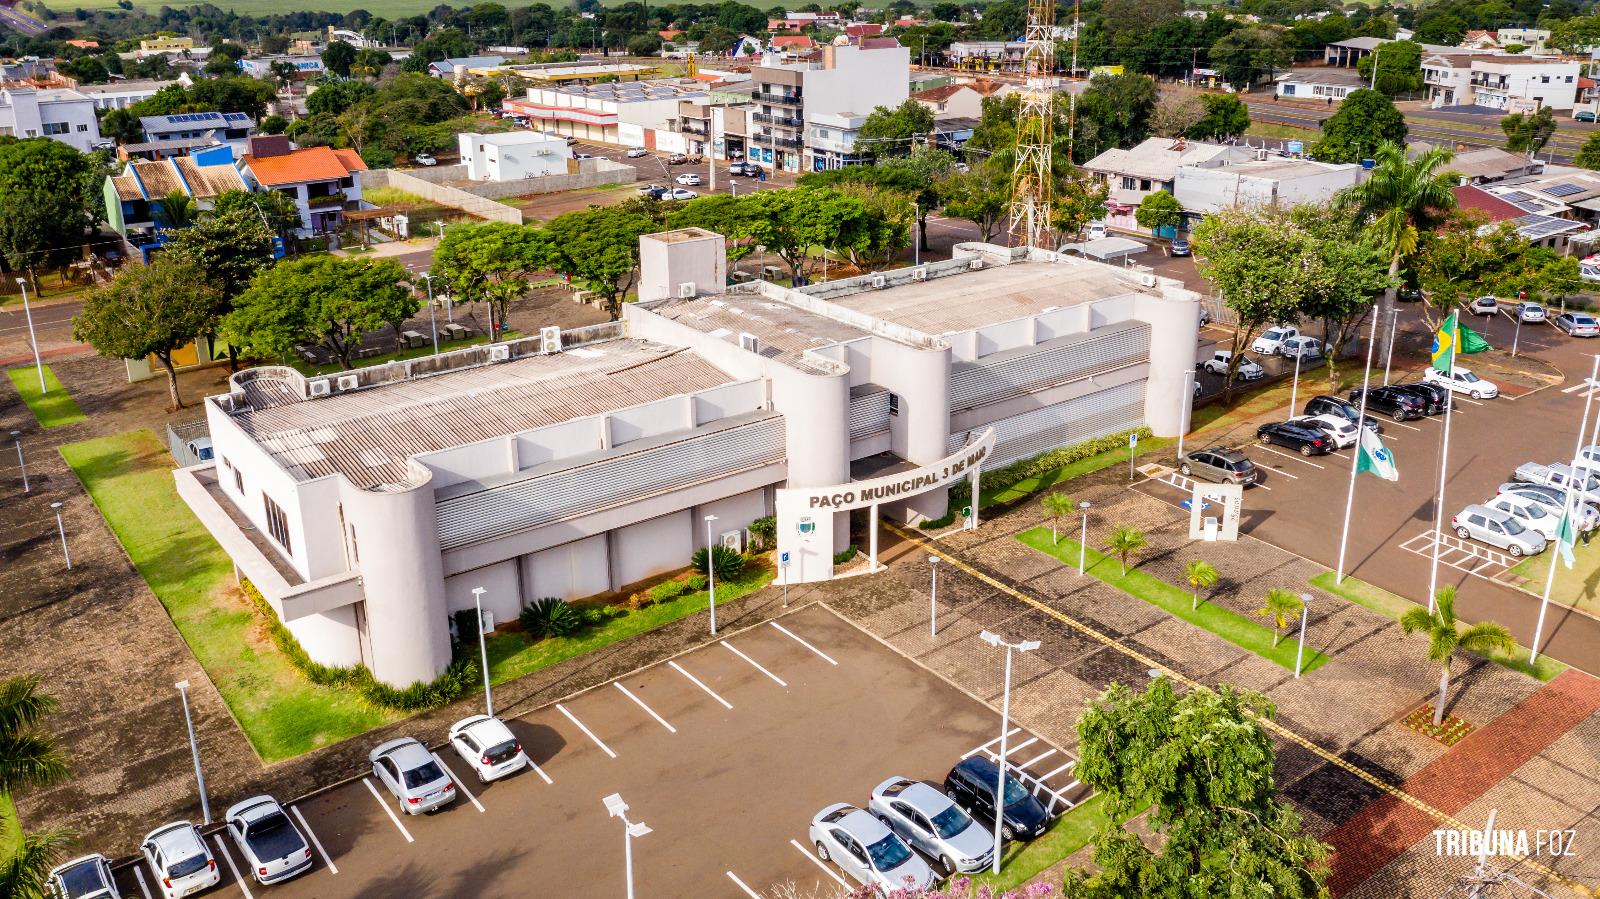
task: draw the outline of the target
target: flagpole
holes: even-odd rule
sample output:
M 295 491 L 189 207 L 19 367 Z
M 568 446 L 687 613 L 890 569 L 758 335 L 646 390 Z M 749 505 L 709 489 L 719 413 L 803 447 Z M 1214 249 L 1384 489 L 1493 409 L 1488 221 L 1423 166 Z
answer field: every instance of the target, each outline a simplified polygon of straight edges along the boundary
M 1536 662 L 1553 586 L 1557 560 L 1561 553 L 1563 531 L 1571 532 L 1573 525 L 1571 520 L 1572 506 L 1578 485 L 1569 483 L 1565 492 L 1562 521 L 1558 524 L 1552 555 L 1530 652 L 1529 664 Z M 1583 418 L 1577 433 L 1577 446 L 1574 453 L 1574 466 L 1572 470 L 1575 474 L 1582 470 L 1575 466 L 1582 449 L 1594 392 L 1592 387 L 1586 393 L 1586 397 Z M 1600 377 L 1600 353 L 1594 356 L 1594 364 L 1589 384 Z
M 1428 610 L 1430 614 L 1435 610 L 1438 569 L 1443 536 L 1442 527 L 1442 518 L 1444 507 L 1444 497 L 1448 473 L 1448 459 L 1451 429 L 1452 412 L 1455 400 L 1453 388 L 1446 387 L 1447 399 L 1445 413 L 1444 430 L 1440 460 L 1439 488 L 1435 500 L 1434 539 L 1428 593 Z M 1452 313 L 1453 329 L 1448 376 L 1453 384 L 1456 357 L 1460 350 L 1459 311 Z
M 1357 421 L 1357 442 L 1352 459 L 1336 574 L 1336 584 L 1342 583 L 1344 575 L 1348 536 L 1353 504 L 1357 470 L 1359 463 L 1366 418 L 1367 392 L 1370 386 L 1371 370 L 1376 342 L 1377 325 L 1380 317 L 1378 305 L 1374 305 L 1372 313 L 1373 317 L 1362 392 Z

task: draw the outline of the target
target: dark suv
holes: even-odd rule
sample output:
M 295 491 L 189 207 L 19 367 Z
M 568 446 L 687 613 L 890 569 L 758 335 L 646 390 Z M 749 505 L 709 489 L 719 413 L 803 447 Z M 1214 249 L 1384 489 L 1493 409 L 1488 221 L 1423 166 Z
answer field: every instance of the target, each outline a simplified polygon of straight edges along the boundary
M 1291 422 L 1265 423 L 1258 428 L 1258 439 L 1263 446 L 1275 444 L 1295 450 L 1306 456 L 1326 454 L 1333 451 L 1332 438 L 1320 429 Z
M 1318 395 L 1309 400 L 1304 408 L 1304 415 L 1311 416 L 1329 414 L 1342 417 L 1354 424 L 1360 417 L 1359 408 L 1346 400 L 1334 396 Z M 1362 423 L 1368 430 L 1375 431 L 1379 430 L 1378 421 L 1367 415 Z
M 1426 415 L 1426 402 L 1414 393 L 1394 385 L 1373 387 L 1366 391 L 1366 405 L 1368 409 L 1388 415 L 1397 422 L 1421 418 Z M 1362 389 L 1358 388 L 1350 391 L 1349 398 L 1352 404 L 1360 405 L 1363 393 Z
M 1426 406 L 1425 411 L 1427 415 L 1443 414 L 1451 398 L 1449 390 L 1441 385 L 1429 382 L 1418 382 L 1411 384 L 1394 385 L 1413 393 L 1424 399 Z
M 999 773 L 996 763 L 986 757 L 972 756 L 959 762 L 946 777 L 943 787 L 947 796 L 971 815 L 980 820 L 994 821 L 994 799 Z M 1030 840 L 1044 833 L 1050 823 L 1050 816 L 1042 803 L 1035 797 L 1009 772 L 1005 780 L 1005 799 L 1001 822 L 1002 837 L 1006 840 Z

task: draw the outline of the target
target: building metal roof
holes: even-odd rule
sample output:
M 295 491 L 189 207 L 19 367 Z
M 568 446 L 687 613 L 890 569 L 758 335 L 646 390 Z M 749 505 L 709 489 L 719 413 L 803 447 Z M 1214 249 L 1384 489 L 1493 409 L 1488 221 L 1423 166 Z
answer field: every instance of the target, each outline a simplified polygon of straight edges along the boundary
M 1099 154 L 1082 166 L 1089 171 L 1128 176 L 1163 182 L 1174 180 L 1179 167 L 1209 161 L 1237 149 L 1223 145 L 1169 138 L 1148 138 L 1136 147 L 1127 149 L 1113 148 Z
M 408 481 L 407 461 L 414 456 L 637 405 L 732 382 L 736 380 L 688 350 L 632 339 L 613 339 L 545 355 L 532 355 L 506 362 L 450 371 L 315 399 L 301 399 L 282 383 L 261 377 L 246 384 L 244 403 L 231 417 L 296 479 L 308 480 L 338 473 L 365 490 Z
M 867 336 L 871 333 L 846 323 L 787 303 L 777 302 L 758 294 L 728 294 L 687 299 L 670 299 L 651 306 L 651 311 L 663 317 L 689 326 L 734 345 L 739 344 L 741 334 L 752 334 L 759 342 L 759 354 L 796 368 L 817 368 L 805 360 L 805 351 Z

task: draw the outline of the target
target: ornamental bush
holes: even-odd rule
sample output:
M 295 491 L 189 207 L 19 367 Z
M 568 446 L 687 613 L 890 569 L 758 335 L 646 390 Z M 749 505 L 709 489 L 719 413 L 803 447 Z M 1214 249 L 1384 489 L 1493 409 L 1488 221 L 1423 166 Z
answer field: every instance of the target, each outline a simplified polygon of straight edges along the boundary
M 712 547 L 708 562 L 708 554 L 705 548 L 695 551 L 691 558 L 691 568 L 702 574 L 708 573 L 708 564 L 718 581 L 727 582 L 739 576 L 745 567 L 746 559 L 740 554 L 719 544 Z
M 560 637 L 569 636 L 585 626 L 584 617 L 563 599 L 547 597 L 534 600 L 519 614 L 519 624 L 526 635 L 533 641 L 548 637 Z

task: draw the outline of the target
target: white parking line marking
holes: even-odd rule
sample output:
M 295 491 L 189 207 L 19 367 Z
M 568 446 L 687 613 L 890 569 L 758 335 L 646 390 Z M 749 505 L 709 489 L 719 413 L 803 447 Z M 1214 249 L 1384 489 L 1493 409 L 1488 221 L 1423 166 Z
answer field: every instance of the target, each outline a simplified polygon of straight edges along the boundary
M 1285 453 L 1269 446 L 1260 446 L 1259 448 L 1272 453 L 1286 458 L 1295 460 L 1319 469 L 1325 468 L 1325 466 L 1312 462 L 1295 454 Z
M 733 706 L 693 675 L 688 672 L 674 661 L 668 661 L 669 666 L 678 672 L 705 692 L 727 709 L 732 710 Z
M 744 893 L 753 899 L 761 899 L 761 896 L 753 890 L 747 885 L 731 871 L 726 871 L 726 876 L 732 880 Z
M 616 759 L 616 754 L 578 719 L 561 704 L 557 703 L 556 708 L 560 711 L 611 758 Z
M 1281 475 L 1297 480 L 1301 477 L 1300 476 L 1278 468 L 1270 468 L 1269 471 L 1275 475 Z
M 377 802 L 404 837 L 408 843 L 414 843 L 414 839 L 405 827 L 393 810 L 383 798 L 369 779 L 364 777 L 362 780 Z
M 524 753 L 524 758 L 526 758 L 529 765 L 542 780 L 548 785 L 553 784 L 553 780 L 546 774 L 540 766 Z
M 783 626 L 775 621 L 769 621 L 768 623 L 800 644 L 830 664 L 836 666 L 838 665 L 837 661 L 821 651 L 811 644 Z
M 791 839 L 790 843 L 826 874 L 841 885 L 847 887 L 850 885 L 809 850 L 795 840 Z
M 1008 764 L 1016 764 L 1013 762 L 1009 761 L 1009 757 L 1016 752 L 1040 740 L 1036 735 L 1016 745 L 1008 746 L 1006 750 L 1008 757 Z
M 141 867 L 136 863 L 133 868 L 141 892 L 146 899 L 151 899 L 151 894 L 147 886 L 145 878 L 143 876 Z
M 1466 398 L 1461 396 L 1455 396 L 1454 398 L 1457 402 L 1461 402 L 1476 406 L 1482 406 L 1486 404 L 1485 402 Z M 1458 412 L 1461 410 L 1452 410 Z
M 1076 761 L 1068 761 L 1068 762 L 1040 777 L 1041 781 L 1047 780 L 1052 777 L 1074 766 Z
M 1051 747 L 1043 753 L 1021 764 L 1017 767 L 1025 769 L 1030 767 L 1034 764 L 1054 754 L 1057 750 Z
M 1000 738 L 996 737 L 981 745 L 963 754 L 960 758 L 965 759 L 987 750 L 991 746 L 999 742 Z M 1004 735 L 1008 738 L 1021 731 L 1021 727 L 1014 727 Z
M 1388 424 L 1395 426 L 1409 429 L 1415 431 L 1420 432 L 1424 429 L 1412 425 L 1401 422 L 1396 422 L 1392 421 Z
M 479 801 L 447 763 L 436 752 L 431 754 L 436 763 L 445 770 L 448 776 L 458 789 L 467 797 L 480 813 L 485 813 L 485 809 Z
M 762 673 L 781 686 L 787 688 L 787 683 L 742 652 L 725 641 L 719 641 L 721 645 L 728 649 Z
M 614 686 L 646 712 L 671 733 L 677 733 L 676 729 L 638 697 L 619 682 L 613 681 Z
M 298 806 L 291 806 L 290 809 L 311 841 L 332 874 L 338 875 L 338 869 L 301 812 Z
M 239 870 L 235 863 L 220 834 L 215 834 L 213 838 L 228 867 L 235 878 L 236 883 L 246 899 L 254 899 L 248 886 L 245 878 L 240 876 Z

